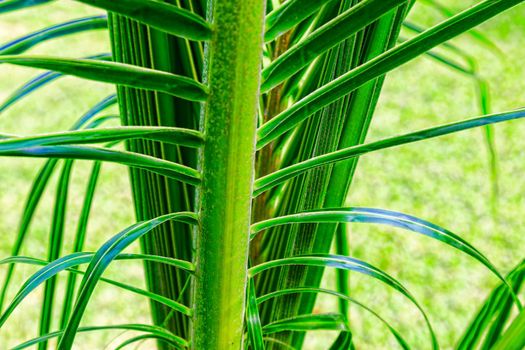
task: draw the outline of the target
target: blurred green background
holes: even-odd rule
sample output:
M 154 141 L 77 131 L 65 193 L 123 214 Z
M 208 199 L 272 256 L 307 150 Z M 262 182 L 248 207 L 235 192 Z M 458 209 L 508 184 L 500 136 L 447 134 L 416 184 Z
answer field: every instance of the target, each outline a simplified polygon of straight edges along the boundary
M 495 126 L 499 173 L 499 191 L 496 210 L 491 207 L 491 187 L 488 156 L 482 128 L 372 154 L 361 158 L 347 204 L 396 210 L 420 217 L 454 231 L 483 252 L 505 273 L 525 257 L 525 237 L 521 231 L 525 226 L 525 179 L 524 175 L 525 122 L 519 120 Z M 432 240 L 390 228 L 353 223 L 349 228 L 352 255 L 375 265 L 402 281 L 428 312 L 443 349 L 451 349 L 482 301 L 498 282 L 489 272 L 470 258 Z M 426 57 L 420 57 L 389 74 L 368 137 L 368 141 L 480 115 L 474 81 Z M 494 113 L 525 106 L 525 69 L 523 62 L 525 51 L 525 6 L 521 5 L 480 27 L 480 31 L 500 48 L 504 55 L 499 55 L 465 34 L 453 42 L 476 58 L 481 76 L 489 81 Z M 66 129 L 93 105 L 114 91 L 112 86 L 65 77 L 10 108 L 0 116 L 0 132 L 25 135 Z M 107 238 L 134 221 L 127 171 L 122 165 L 104 164 L 89 224 L 86 250 L 94 250 Z M 376 310 L 401 332 L 415 349 L 429 349 L 429 337 L 420 314 L 410 303 L 378 283 L 354 274 L 351 278 L 352 296 Z M 43 162 L 39 160 L 3 158 L 0 162 L 0 258 L 9 256 L 23 206 L 33 178 Z M 0 17 L 0 42 L 4 43 L 25 34 L 68 19 L 78 18 L 100 12 L 70 1 L 58 2 Z M 95 324 L 149 322 L 147 300 L 102 284 L 96 290 L 84 320 L 84 325 Z M 18 308 L 0 332 L 0 350 L 36 336 L 42 291 L 38 290 Z M 106 31 L 96 31 L 51 41 L 38 46 L 29 53 L 79 57 L 110 51 Z M 352 306 L 351 315 L 357 349 L 389 349 L 398 346 L 386 328 L 366 313 Z M 23 254 L 45 259 L 54 197 L 55 176 L 33 222 Z M 75 163 L 68 207 L 67 235 L 73 237 L 90 167 L 89 162 L 81 161 Z M 32 69 L 1 65 L 0 100 L 4 99 L 16 88 L 39 73 Z M 111 349 L 128 334 L 109 332 L 78 335 L 77 349 Z M 116 262 L 106 275 L 140 286 L 144 285 L 140 263 Z M 427 28 L 443 19 L 443 14 L 422 2 L 418 2 L 410 15 L 411 21 Z M 334 334 L 318 332 L 308 335 L 306 348 L 324 350 Z M 34 271 L 35 267 L 18 267 L 13 286 L 18 286 Z M 475 1 L 441 0 L 442 4 L 457 12 Z M 317 310 L 336 310 L 335 299 L 321 298 Z M 329 272 L 326 284 L 333 286 L 333 274 Z M 151 349 L 154 343 L 143 343 L 141 349 Z M 11 288 L 10 298 L 17 289 Z

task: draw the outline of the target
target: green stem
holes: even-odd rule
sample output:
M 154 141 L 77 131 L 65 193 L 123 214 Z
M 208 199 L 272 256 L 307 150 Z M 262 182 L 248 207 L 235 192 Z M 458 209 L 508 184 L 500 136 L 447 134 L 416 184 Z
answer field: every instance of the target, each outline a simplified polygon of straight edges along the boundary
M 240 349 L 242 345 L 248 257 L 249 228 L 255 155 L 256 126 L 262 52 L 264 0 L 212 0 L 209 18 L 213 24 L 214 33 L 207 49 L 207 63 L 205 78 L 209 86 L 210 94 L 205 107 L 202 130 L 206 138 L 199 164 L 203 178 L 202 187 L 198 189 L 197 199 L 200 224 L 197 231 L 195 261 L 196 269 L 193 293 L 194 314 L 192 334 L 193 349 Z

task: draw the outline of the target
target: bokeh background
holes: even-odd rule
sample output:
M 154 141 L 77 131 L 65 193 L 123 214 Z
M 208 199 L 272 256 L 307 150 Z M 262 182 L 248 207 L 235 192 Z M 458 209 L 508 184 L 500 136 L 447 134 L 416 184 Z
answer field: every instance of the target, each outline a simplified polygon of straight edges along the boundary
M 496 125 L 495 132 L 499 176 L 497 202 L 493 201 L 488 153 L 482 128 L 372 154 L 361 158 L 347 204 L 396 210 L 420 217 L 454 231 L 483 252 L 505 273 L 525 257 L 525 195 L 525 120 Z M 482 266 L 469 257 L 428 238 L 385 227 L 353 224 L 348 227 L 352 255 L 375 265 L 402 281 L 428 312 L 443 349 L 452 349 L 481 303 L 498 281 Z M 388 75 L 368 136 L 369 141 L 480 115 L 475 81 L 427 57 L 423 56 L 395 70 Z M 525 5 L 521 5 L 479 27 L 479 31 L 499 47 L 500 54 L 467 34 L 452 41 L 475 58 L 481 76 L 489 82 L 493 112 L 504 111 L 525 106 Z M 0 115 L 0 132 L 23 135 L 67 129 L 93 105 L 114 91 L 112 86 L 68 77 L 57 81 L 13 106 Z M 87 250 L 94 250 L 110 236 L 134 221 L 127 170 L 122 166 L 104 163 L 88 229 Z M 16 234 L 22 209 L 33 179 L 43 160 L 0 158 L 0 258 L 9 256 Z M 368 278 L 351 274 L 351 289 L 354 297 L 376 310 L 401 332 L 415 349 L 429 349 L 429 337 L 420 314 L 408 301 Z M 22 35 L 66 20 L 96 14 L 101 12 L 72 1 L 57 1 L 49 5 L 0 16 L 0 44 Z M 147 300 L 100 283 L 88 308 L 83 324 L 149 323 Z M 20 306 L 0 331 L 0 349 L 5 349 L 37 335 L 41 293 L 40 288 Z M 46 42 L 32 49 L 29 53 L 81 57 L 109 51 L 108 34 L 101 30 Z M 383 326 L 365 312 L 352 307 L 350 312 L 357 349 L 396 349 L 395 340 Z M 46 258 L 57 177 L 56 173 L 31 227 L 23 255 Z M 74 234 L 91 163 L 78 160 L 73 171 L 65 233 L 71 238 Z M 0 100 L 6 99 L 12 91 L 40 72 L 32 69 L 1 65 L 0 70 Z M 129 333 L 107 332 L 78 335 L 76 349 L 111 349 Z M 117 262 L 106 275 L 139 286 L 144 286 L 141 263 Z M 426 28 L 444 19 L 441 12 L 421 0 L 413 9 L 409 21 Z M 310 349 L 325 349 L 335 334 L 316 332 L 308 335 L 306 347 Z M 34 271 L 35 267 L 18 267 L 13 286 L 19 286 Z M 475 1 L 440 0 L 443 5 L 456 13 Z M 337 310 L 335 299 L 320 298 L 317 311 Z M 333 273 L 328 273 L 326 285 L 333 286 Z M 154 349 L 154 343 L 141 343 L 142 349 Z M 0 265 L 0 278 L 7 268 Z M 68 239 L 64 251 L 72 249 Z M 17 289 L 11 288 L 10 299 Z M 136 244 L 130 251 L 139 251 Z

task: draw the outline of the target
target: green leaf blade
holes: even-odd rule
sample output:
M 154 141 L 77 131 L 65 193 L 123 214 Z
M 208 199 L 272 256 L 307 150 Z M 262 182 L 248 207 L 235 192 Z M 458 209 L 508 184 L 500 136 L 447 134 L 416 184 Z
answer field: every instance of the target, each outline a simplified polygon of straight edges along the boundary
M 207 96 L 207 88 L 203 85 L 189 78 L 169 73 L 122 63 L 110 62 L 104 62 L 96 60 L 84 59 L 75 59 L 55 58 L 40 56 L 13 56 L 0 56 L 0 63 L 7 63 L 17 65 L 50 70 L 86 79 L 91 80 L 162 92 L 191 101 L 203 102 Z
M 131 126 L 127 127 L 105 128 L 94 129 L 78 130 L 46 134 L 27 137 L 19 137 L 8 139 L 0 140 L 0 153 L 25 148 L 47 146 L 58 146 L 76 144 L 87 144 L 107 142 L 113 142 L 138 138 L 143 139 L 162 142 L 195 148 L 202 146 L 203 142 L 203 138 L 202 133 L 193 130 L 171 127 L 148 127 Z
M 402 213 L 388 210 L 372 208 L 354 208 L 334 208 L 314 211 L 310 211 L 278 217 L 259 222 L 252 225 L 253 238 L 255 233 L 279 225 L 305 223 L 341 223 L 350 222 L 380 224 L 400 228 L 412 232 L 421 234 L 439 241 L 464 253 L 468 254 L 482 264 L 507 286 L 518 306 L 521 307 L 520 301 L 506 280 L 489 260 L 473 246 L 454 233 L 439 226 L 416 217 Z
M 79 33 L 92 30 L 107 29 L 107 17 L 98 15 L 74 20 L 52 26 L 24 36 L 1 46 L 0 47 L 0 55 L 15 55 L 20 54 L 41 43 L 68 35 Z
M 185 212 L 169 214 L 133 225 L 124 230 L 106 242 L 97 252 L 90 262 L 80 286 L 75 306 L 59 343 L 58 349 L 69 349 L 71 348 L 85 310 L 92 294 L 102 274 L 112 261 L 127 247 L 132 243 L 151 231 L 156 227 L 168 221 L 176 221 L 194 225 L 197 224 L 197 216 L 193 213 Z
M 328 314 L 323 314 L 301 315 L 276 321 L 264 326 L 263 329 L 264 334 L 270 334 L 285 331 L 302 331 L 323 330 L 342 331 L 349 332 L 349 327 L 348 322 L 344 316 L 334 313 L 326 313 Z
M 267 15 L 265 22 L 265 35 L 264 40 L 267 42 L 274 40 L 283 33 L 291 29 L 303 20 L 320 9 L 328 3 L 335 0 L 322 1 L 314 0 L 290 0 L 281 5 L 281 6 Z
M 321 166 L 353 158 L 376 151 L 414 142 L 425 140 L 469 129 L 522 118 L 525 117 L 525 109 L 519 109 L 519 110 L 488 115 L 426 129 L 373 142 L 367 144 L 348 147 L 337 151 L 318 156 L 273 172 L 256 180 L 254 184 L 254 196 L 257 196 L 271 188 L 287 180 L 303 173 L 311 169 Z
M 249 269 L 249 276 L 252 277 L 257 275 L 264 271 L 279 267 L 294 265 L 320 267 L 330 267 L 338 269 L 344 269 L 357 272 L 371 277 L 381 282 L 394 289 L 403 295 L 419 310 L 425 321 L 428 330 L 430 334 L 432 349 L 437 350 L 439 347 L 437 338 L 427 314 L 415 298 L 399 281 L 380 269 L 372 265 L 358 259 L 343 256 L 328 254 L 313 254 L 311 255 L 305 255 L 289 257 L 270 261 L 254 266 Z
M 18 10 L 20 10 L 31 7 L 44 4 L 54 0 L 5 0 L 0 3 L 0 14 L 7 13 Z
M 98 326 L 94 326 L 82 327 L 78 329 L 78 332 L 89 332 L 107 330 L 133 331 L 146 332 L 178 344 L 178 348 L 185 348 L 189 347 L 189 341 L 177 336 L 161 327 L 142 324 L 118 324 L 120 325 Z M 59 337 L 65 332 L 61 331 L 55 331 L 40 337 L 32 339 L 12 348 L 12 350 L 21 350 L 48 340 L 54 338 Z
M 199 172 L 192 168 L 169 161 L 137 153 L 124 151 L 112 150 L 104 148 L 77 146 L 42 146 L 38 147 L 21 148 L 14 150 L 0 152 L 0 156 L 19 157 L 50 158 L 77 159 L 104 161 L 112 162 L 146 170 L 162 175 L 193 185 L 198 185 L 201 181 Z
M 146 24 L 156 29 L 191 40 L 210 40 L 212 33 L 210 25 L 200 16 L 171 4 L 153 0 L 121 0 L 117 1 L 111 0 L 75 0 L 85 4 L 97 7 L 129 17 L 141 23 Z
M 368 82 L 379 77 L 435 47 L 512 7 L 524 1 L 522 0 L 502 0 L 498 1 L 486 0 L 427 30 L 421 34 L 391 49 L 371 60 L 361 65 L 318 89 L 272 119 L 261 126 L 258 131 L 258 140 L 257 144 L 258 150 L 297 125 L 317 111 L 330 104 Z
M 366 0 L 351 8 L 331 21 L 315 31 L 309 36 L 288 50 L 262 72 L 263 82 L 261 86 L 261 91 L 265 93 L 296 73 L 326 51 L 343 41 L 365 27 L 372 22 L 391 10 L 407 1 L 408 0 Z

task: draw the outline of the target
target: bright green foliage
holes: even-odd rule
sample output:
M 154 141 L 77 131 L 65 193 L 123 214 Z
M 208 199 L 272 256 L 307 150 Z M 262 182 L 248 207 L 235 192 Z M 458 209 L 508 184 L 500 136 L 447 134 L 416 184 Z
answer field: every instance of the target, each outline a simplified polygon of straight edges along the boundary
M 19 40 L 0 46 L 0 63 L 50 70 L 17 89 L 0 107 L 0 112 L 64 74 L 116 85 L 117 94 L 98 103 L 68 131 L 28 136 L 0 135 L 0 156 L 45 158 L 49 160 L 39 172 L 28 198 L 11 256 L 0 261 L 8 267 L 0 298 L 0 327 L 35 288 L 44 286 L 39 336 L 14 348 L 20 349 L 35 345 L 42 350 L 56 337 L 59 350 L 72 349 L 78 333 L 115 329 L 136 331 L 117 346 L 116 350 L 155 338 L 160 349 L 302 349 L 306 332 L 320 330 L 336 331 L 337 337 L 326 349 L 354 349 L 354 332 L 348 318 L 348 304 L 355 304 L 373 315 L 392 334 L 401 348 L 439 348 L 439 339 L 425 310 L 403 282 L 367 262 L 350 257 L 344 224 L 386 225 L 429 237 L 442 246 L 469 255 L 501 280 L 458 342 L 458 349 L 522 349 L 525 345 L 525 314 L 518 298 L 524 275 L 523 263 L 505 277 L 480 251 L 454 232 L 407 214 L 381 209 L 344 207 L 359 156 L 476 127 L 485 127 L 496 194 L 497 172 L 492 124 L 525 117 L 525 109 L 490 114 L 489 82 L 479 78 L 474 58 L 446 41 L 466 32 L 487 47 L 495 45 L 473 28 L 522 2 L 518 0 L 484 0 L 456 15 L 437 5 L 448 19 L 426 30 L 404 21 L 415 2 L 411 0 L 332 0 L 324 1 L 206 0 L 184 1 L 139 0 L 77 0 L 82 3 L 109 11 L 107 15 L 67 22 L 29 34 Z M 481 116 L 368 143 L 364 143 L 386 73 L 424 54 L 477 82 Z M 95 253 L 85 252 L 86 230 L 102 163 L 107 161 L 128 166 L 137 222 L 106 241 Z M 350 273 L 358 273 L 380 282 L 406 298 L 425 321 L 428 344 L 409 344 L 385 317 L 353 298 L 347 282 Z M 150 300 L 152 324 L 82 325 L 83 316 L 99 281 Z M 86 31 L 104 29 L 107 24 L 113 53 L 83 58 L 67 58 L 24 55 L 26 50 L 45 41 Z M 58 164 L 61 169 L 50 232 L 47 261 L 19 255 L 36 208 Z M 63 252 L 70 175 L 78 160 L 93 160 L 71 253 Z M 127 260 L 144 261 L 146 289 L 102 276 L 109 266 Z M 13 300 L 6 300 L 16 264 L 41 266 L 18 290 Z M 314 307 L 318 294 L 337 298 L 340 308 L 329 313 L 316 313 Z M 0 2 L 0 14 L 49 2 L 10 0 Z M 321 287 L 326 267 L 337 269 L 337 291 Z M 57 274 L 69 273 L 62 304 L 58 302 Z M 443 45 L 465 59 L 465 65 L 433 49 Z M 403 25 L 417 33 L 407 41 L 398 36 Z M 125 254 L 125 248 L 139 241 L 142 254 Z M 99 114 L 118 102 L 120 116 Z M 106 121 L 120 119 L 121 127 L 102 127 Z M 53 320 L 54 311 L 61 310 L 60 320 Z M 117 147 L 124 140 L 126 150 Z

